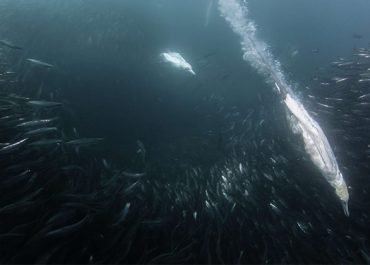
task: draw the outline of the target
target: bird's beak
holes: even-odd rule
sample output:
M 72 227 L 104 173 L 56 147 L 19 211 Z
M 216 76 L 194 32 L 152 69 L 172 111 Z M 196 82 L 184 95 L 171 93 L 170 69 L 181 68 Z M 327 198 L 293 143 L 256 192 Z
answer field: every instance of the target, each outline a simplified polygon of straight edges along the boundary
M 344 214 L 348 217 L 349 216 L 348 201 L 341 201 L 344 212 Z

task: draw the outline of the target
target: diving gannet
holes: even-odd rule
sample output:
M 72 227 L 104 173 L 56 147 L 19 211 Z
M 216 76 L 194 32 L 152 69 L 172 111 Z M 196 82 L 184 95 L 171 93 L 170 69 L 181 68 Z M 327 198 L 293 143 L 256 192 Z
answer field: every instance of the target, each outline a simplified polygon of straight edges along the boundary
M 167 62 L 180 69 L 186 70 L 187 71 L 194 75 L 195 75 L 195 73 L 192 68 L 192 67 L 179 53 L 175 52 L 163 52 L 165 53 L 161 53 L 160 55 L 164 62 Z
M 339 169 L 336 159 L 327 138 L 319 125 L 308 113 L 302 104 L 293 97 L 287 91 L 283 91 L 275 82 L 278 91 L 285 92 L 283 99 L 288 111 L 290 112 L 288 119 L 294 133 L 301 135 L 304 142 L 305 150 L 314 164 L 329 183 L 335 190 L 336 195 L 340 199 L 345 215 L 349 216 L 348 204 L 349 196 L 347 186 L 340 170 Z

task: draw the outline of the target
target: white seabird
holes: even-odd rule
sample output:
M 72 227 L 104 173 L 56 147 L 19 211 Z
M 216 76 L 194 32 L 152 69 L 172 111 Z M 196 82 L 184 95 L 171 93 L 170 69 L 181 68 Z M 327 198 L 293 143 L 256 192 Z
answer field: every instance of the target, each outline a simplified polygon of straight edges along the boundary
M 345 215 L 349 216 L 348 204 L 349 196 L 347 186 L 340 170 L 339 169 L 336 159 L 327 138 L 319 125 L 308 113 L 302 104 L 288 93 L 285 94 L 284 102 L 287 108 L 289 117 L 288 118 L 293 132 L 301 135 L 304 142 L 305 150 L 314 164 L 329 183 L 335 190 L 336 195 L 340 199 Z M 275 84 L 279 91 L 281 90 L 277 84 Z
M 170 63 L 171 64 L 177 68 L 188 71 L 189 72 L 194 75 L 196 75 L 196 74 L 193 70 L 191 65 L 182 57 L 182 55 L 176 52 L 163 52 L 165 53 L 161 53 L 160 56 L 164 62 Z

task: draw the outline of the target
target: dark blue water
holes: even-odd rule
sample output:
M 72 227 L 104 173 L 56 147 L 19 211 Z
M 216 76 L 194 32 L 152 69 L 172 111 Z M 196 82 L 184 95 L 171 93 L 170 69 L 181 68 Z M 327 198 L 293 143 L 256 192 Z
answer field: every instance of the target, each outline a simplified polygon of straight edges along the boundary
M 366 222 L 368 215 L 362 200 L 368 197 L 367 190 L 361 188 L 368 172 L 367 157 L 357 153 L 353 144 L 345 143 L 341 135 L 350 127 L 339 122 L 344 119 L 340 111 L 333 111 L 326 117 L 324 112 L 316 117 L 329 137 L 341 168 L 350 185 L 354 187 L 353 217 L 359 221 L 351 224 L 342 215 L 339 203 L 332 195 L 318 200 L 324 192 L 331 195 L 332 191 L 308 161 L 295 138 L 289 134 L 279 102 L 269 85 L 243 58 L 239 39 L 220 15 L 215 0 L 207 22 L 207 10 L 211 1 L 158 0 L 154 1 L 120 0 L 97 1 L 30 0 L 4 1 L 0 3 L 0 39 L 7 39 L 24 47 L 22 52 L 9 51 L 6 57 L 14 63 L 23 93 L 45 99 L 62 101 L 69 110 L 73 125 L 82 137 L 103 137 L 105 141 L 98 151 L 119 168 L 131 168 L 137 154 L 137 139 L 143 143 L 147 151 L 146 157 L 151 168 L 190 168 L 233 167 L 235 171 L 240 163 L 249 162 L 251 175 L 262 175 L 270 170 L 281 177 L 272 189 L 266 181 L 254 189 L 262 192 L 249 202 L 254 210 L 240 211 L 240 215 L 253 214 L 247 225 L 258 227 L 256 222 L 269 223 L 249 234 L 259 238 L 258 244 L 249 248 L 261 249 L 271 235 L 280 235 L 282 240 L 307 238 L 313 244 L 321 244 L 326 247 L 313 262 L 335 260 L 336 239 L 339 249 L 351 249 L 352 253 L 368 244 Z M 312 80 L 319 75 L 331 77 L 330 63 L 340 57 L 351 57 L 354 48 L 368 46 L 370 40 L 369 23 L 370 1 L 260 1 L 249 1 L 249 13 L 258 26 L 258 37 L 266 42 L 276 59 L 280 61 L 289 81 L 295 84 L 297 93 L 305 99 L 310 111 L 316 111 L 314 102 L 308 100 L 306 96 L 313 92 L 304 88 L 319 85 Z M 158 54 L 168 50 L 177 50 L 192 64 L 196 77 L 162 63 Z M 279 207 L 292 210 L 286 214 L 266 215 L 275 195 L 283 196 L 288 203 Z M 30 67 L 25 58 L 36 58 L 57 66 L 48 70 Z M 301 235 L 298 228 L 288 230 L 289 225 L 296 225 L 298 219 L 311 229 L 311 236 Z M 308 243 L 301 243 L 299 252 L 308 254 L 301 261 L 307 262 L 313 252 Z M 287 158 L 269 169 L 272 157 L 280 156 Z M 315 206 L 320 208 L 311 221 L 304 211 L 306 206 L 309 213 L 315 212 Z M 318 88 L 314 93 L 318 99 L 329 96 Z M 358 130 L 347 137 L 361 136 L 360 140 L 369 140 Z M 365 119 L 355 126 L 368 126 Z M 312 189 L 303 192 L 302 187 L 310 185 Z M 294 253 L 294 246 L 289 246 L 288 253 Z M 249 119 L 251 125 L 246 134 Z M 300 261 L 297 257 L 289 260 Z M 360 146 L 369 144 L 363 141 Z M 289 230 L 291 235 L 283 234 Z M 344 92 L 337 97 L 344 97 Z

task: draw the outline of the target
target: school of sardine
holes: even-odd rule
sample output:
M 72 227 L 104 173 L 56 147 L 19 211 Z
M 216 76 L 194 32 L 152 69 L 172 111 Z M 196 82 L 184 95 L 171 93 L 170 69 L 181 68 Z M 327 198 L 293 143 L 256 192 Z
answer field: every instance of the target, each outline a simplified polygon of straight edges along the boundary
M 270 91 L 261 92 L 261 108 L 244 113 L 235 108 L 229 108 L 223 104 L 223 99 L 212 95 L 206 100 L 219 106 L 218 115 L 224 115 L 225 122 L 220 134 L 209 132 L 210 136 L 218 137 L 217 146 L 226 155 L 223 160 L 209 167 L 195 166 L 186 163 L 161 165 L 160 169 L 147 166 L 150 154 L 141 140 L 136 141 L 137 150 L 136 155 L 144 166 L 138 170 L 116 168 L 93 148 L 105 143 L 102 137 L 69 137 L 77 134 L 76 129 L 68 127 L 61 118 L 65 105 L 62 101 L 28 97 L 10 92 L 16 75 L 6 63 L 0 69 L 0 74 L 7 77 L 0 85 L 0 244 L 0 260 L 1 264 L 18 263 L 183 263 L 304 263 L 321 262 L 332 263 L 365 263 L 369 261 L 369 250 L 365 237 L 370 219 L 365 202 L 354 199 L 352 216 L 344 221 L 351 225 L 348 229 L 336 224 L 343 218 L 341 211 L 332 207 L 333 199 L 329 196 L 324 199 L 325 187 L 319 178 L 301 178 L 301 174 L 312 175 L 316 170 L 297 154 L 302 153 L 302 143 L 287 132 L 290 125 L 303 137 L 306 151 L 312 157 L 320 153 L 322 159 L 312 160 L 336 190 L 338 197 L 345 202 L 348 194 L 337 174 L 342 174 L 332 159 L 333 151 L 308 113 L 328 120 L 334 129 L 325 131 L 329 138 L 334 135 L 341 140 L 336 151 L 344 156 L 341 165 L 349 179 L 356 178 L 355 172 L 360 169 L 370 171 L 366 158 L 369 158 L 370 100 L 367 80 L 370 67 L 369 48 L 355 49 L 354 60 L 341 60 L 333 63 L 338 75 L 327 79 L 317 78 L 318 85 L 306 88 L 307 97 L 302 100 L 307 106 L 307 111 L 288 94 L 283 101 L 290 114 L 286 128 L 281 121 L 286 114 Z M 314 141 L 315 150 L 307 150 L 310 139 L 321 136 L 320 141 Z M 53 65 L 32 59 L 29 63 L 48 68 Z M 7 41 L 0 44 L 8 48 L 18 50 L 18 46 Z M 370 187 L 360 179 L 363 193 Z M 192 67 L 181 66 L 192 74 Z M 355 187 L 357 193 L 361 187 Z

